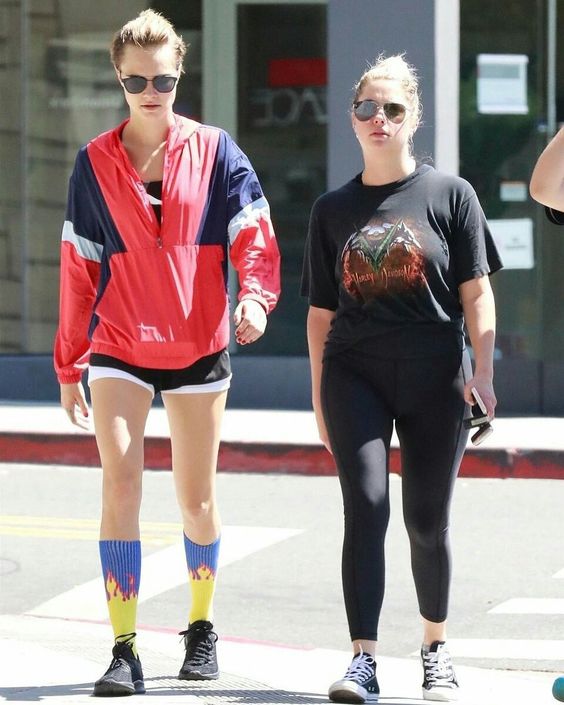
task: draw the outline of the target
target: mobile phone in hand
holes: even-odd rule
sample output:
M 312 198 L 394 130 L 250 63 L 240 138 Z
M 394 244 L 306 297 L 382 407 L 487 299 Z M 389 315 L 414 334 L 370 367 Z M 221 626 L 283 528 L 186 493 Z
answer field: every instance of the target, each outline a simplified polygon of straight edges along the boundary
M 487 437 L 493 433 L 493 429 L 492 425 L 488 422 L 486 422 L 478 427 L 478 430 L 471 437 L 471 441 L 473 445 L 478 445 L 482 443 Z
M 471 390 L 475 403 L 471 408 L 472 416 L 468 419 L 464 419 L 464 426 L 468 429 L 477 429 L 475 434 L 471 438 L 472 445 L 479 445 L 493 432 L 493 428 L 490 423 L 491 419 L 487 413 L 486 407 L 477 390 L 473 387 Z
M 487 410 L 484 403 L 476 389 L 472 386 L 471 391 L 475 402 L 471 408 L 471 417 L 464 420 L 464 424 L 465 428 L 470 429 L 480 426 L 491 421 L 491 418 L 487 415 Z

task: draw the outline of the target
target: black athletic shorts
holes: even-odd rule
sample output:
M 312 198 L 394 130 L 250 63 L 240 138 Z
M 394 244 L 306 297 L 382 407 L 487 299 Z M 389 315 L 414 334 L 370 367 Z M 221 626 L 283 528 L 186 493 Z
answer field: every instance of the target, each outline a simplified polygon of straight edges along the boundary
M 153 369 L 131 365 L 115 357 L 96 353 L 91 354 L 88 382 L 90 386 L 94 380 L 104 378 L 126 379 L 146 388 L 154 395 L 160 392 L 181 394 L 214 392 L 227 390 L 230 386 L 231 372 L 230 360 L 228 350 L 224 350 L 201 358 L 191 365 L 180 369 Z

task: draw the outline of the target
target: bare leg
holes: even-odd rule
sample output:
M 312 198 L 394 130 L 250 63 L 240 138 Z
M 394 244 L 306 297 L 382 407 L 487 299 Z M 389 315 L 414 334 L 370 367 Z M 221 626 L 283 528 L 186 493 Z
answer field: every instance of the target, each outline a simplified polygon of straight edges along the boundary
M 355 655 L 361 652 L 366 653 L 375 658 L 376 651 L 376 647 L 377 643 L 376 641 L 359 639 L 361 640 L 354 640 L 352 643 L 353 648 L 353 652 Z
M 227 392 L 184 394 L 162 393 L 167 413 L 171 432 L 173 472 L 178 502 L 181 510 L 185 535 L 196 544 L 207 545 L 215 541 L 220 533 L 220 518 L 216 504 L 215 477 L 220 438 L 220 428 L 226 401 Z
M 143 440 L 146 421 L 152 400 L 151 393 L 139 385 L 126 380 L 110 378 L 95 380 L 91 386 L 92 403 L 96 436 L 103 472 L 102 515 L 100 538 L 104 540 L 139 540 L 139 514 L 142 490 L 142 474 L 144 461 Z
M 135 638 L 137 607 L 141 565 L 141 547 L 139 539 L 139 511 L 141 502 L 143 461 L 143 440 L 145 424 L 152 399 L 150 392 L 134 382 L 111 378 L 103 378 L 92 382 L 91 390 L 96 436 L 103 472 L 102 511 L 99 548 L 108 609 L 117 647 L 133 668 L 130 682 L 114 682 L 111 677 L 103 676 L 95 685 L 95 695 L 128 695 L 134 692 L 144 692 L 143 675 L 138 658 Z

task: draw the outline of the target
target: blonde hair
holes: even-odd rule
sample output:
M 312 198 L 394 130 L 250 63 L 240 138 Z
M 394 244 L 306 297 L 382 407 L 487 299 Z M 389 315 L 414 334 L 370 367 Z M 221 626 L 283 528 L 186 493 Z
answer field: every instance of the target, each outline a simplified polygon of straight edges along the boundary
M 398 81 L 402 88 L 411 112 L 410 119 L 414 132 L 421 122 L 422 108 L 420 101 L 418 76 L 415 67 L 405 61 L 404 54 L 391 56 L 386 58 L 384 54 L 380 54 L 375 61 L 362 75 L 354 87 L 354 95 L 353 102 L 357 101 L 362 91 L 368 82 L 381 79 Z
M 177 34 L 172 24 L 161 14 L 150 9 L 141 12 L 135 19 L 131 20 L 115 33 L 110 48 L 110 54 L 113 64 L 118 68 L 123 56 L 126 45 L 135 45 L 142 48 L 170 44 L 175 52 L 177 70 L 183 71 L 183 62 L 187 49 L 182 37 Z

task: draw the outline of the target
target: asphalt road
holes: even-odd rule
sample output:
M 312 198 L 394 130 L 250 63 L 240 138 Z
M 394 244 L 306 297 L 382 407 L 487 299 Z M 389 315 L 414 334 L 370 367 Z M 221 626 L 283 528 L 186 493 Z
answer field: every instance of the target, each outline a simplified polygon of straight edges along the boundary
M 564 482 L 543 480 L 459 480 L 454 502 L 452 539 L 455 567 L 448 634 L 458 663 L 483 667 L 564 672 Z M 215 621 L 218 631 L 226 636 L 297 646 L 347 650 L 349 643 L 340 586 L 340 552 L 342 537 L 342 509 L 337 478 L 272 475 L 221 474 L 218 479 L 218 494 L 225 529 L 228 563 L 220 571 L 215 604 Z M 85 605 L 80 587 L 99 577 L 97 524 L 100 502 L 100 469 L 0 464 L 0 610 L 3 614 L 46 613 L 64 616 L 65 609 L 84 619 L 103 619 L 104 601 L 102 583 L 97 597 Z M 144 626 L 182 630 L 187 625 L 188 589 L 174 574 L 181 567 L 168 559 L 173 546 L 181 543 L 181 532 L 170 472 L 145 472 L 142 516 L 145 566 L 142 582 L 152 579 L 151 595 L 139 605 L 139 622 Z M 400 499 L 401 479 L 392 475 L 392 518 L 387 541 L 387 589 L 380 629 L 380 653 L 390 657 L 408 657 L 419 649 L 421 637 L 416 601 L 410 573 L 407 539 L 402 523 Z M 161 568 L 150 576 L 152 559 Z

